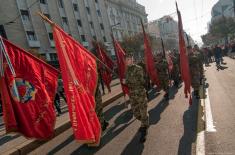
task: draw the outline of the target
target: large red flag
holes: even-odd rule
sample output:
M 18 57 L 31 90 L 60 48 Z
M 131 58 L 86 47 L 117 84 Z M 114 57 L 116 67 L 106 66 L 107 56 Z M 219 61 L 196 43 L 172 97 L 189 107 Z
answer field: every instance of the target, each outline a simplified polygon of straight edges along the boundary
M 152 51 L 150 44 L 149 39 L 145 32 L 144 26 L 142 21 L 141 20 L 142 30 L 143 28 L 144 42 L 144 47 L 145 51 L 144 52 L 145 56 L 145 60 L 147 73 L 148 73 L 151 80 L 151 81 L 159 87 L 160 87 L 160 82 L 159 80 L 157 71 L 155 67 L 154 59 Z
M 120 81 L 124 95 L 128 95 L 129 93 L 128 86 L 125 84 L 124 84 L 125 74 L 126 69 L 125 60 L 125 53 L 121 46 L 120 45 L 117 40 L 116 41 L 112 35 L 111 34 L 113 41 L 114 47 L 117 60 L 118 71 L 119 75 Z
M 57 85 L 57 81 L 58 71 L 41 60 L 35 57 L 29 53 L 18 47 L 14 45 L 8 41 L 3 39 L 2 43 L 2 52 L 4 52 L 3 66 L 4 74 L 1 75 L 1 81 L 0 79 L 1 87 L 1 96 L 3 104 L 3 112 L 5 125 L 7 133 L 13 131 L 18 132 L 29 138 L 46 139 L 52 137 L 54 132 L 55 118 L 54 103 L 54 99 Z
M 95 102 L 94 95 L 96 90 L 98 77 L 97 72 L 96 60 L 94 56 L 86 49 L 80 44 L 67 34 L 60 28 L 54 24 L 53 29 L 53 35 L 55 39 L 55 43 L 58 55 L 60 66 L 62 72 L 62 76 L 69 112 L 71 122 L 76 141 L 83 143 L 93 143 L 98 145 L 100 141 L 101 131 L 101 126 L 95 111 Z
M 191 95 L 191 80 L 189 66 L 188 57 L 186 53 L 186 47 L 184 37 L 183 27 L 181 15 L 180 11 L 178 9 L 177 2 L 176 5 L 178 17 L 178 24 L 179 40 L 179 44 L 180 58 L 180 62 L 181 74 L 182 80 L 183 80 L 185 85 L 184 90 L 185 95 L 187 98 L 189 93 L 190 95 L 190 104 L 192 104 Z
M 111 69 L 112 71 L 114 67 L 114 63 L 113 62 L 106 53 L 102 47 L 100 47 L 100 46 L 97 42 L 97 48 L 98 58 L 107 66 L 105 66 L 101 64 L 99 66 L 99 70 L 100 68 L 102 78 L 110 93 L 111 91 L 111 89 L 110 84 L 112 80 L 112 74 Z M 109 69 L 105 68 L 108 67 L 109 67 Z

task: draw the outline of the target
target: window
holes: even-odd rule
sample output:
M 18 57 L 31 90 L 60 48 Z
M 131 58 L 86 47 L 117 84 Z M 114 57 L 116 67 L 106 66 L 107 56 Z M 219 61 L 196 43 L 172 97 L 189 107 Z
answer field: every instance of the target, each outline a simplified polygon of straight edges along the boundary
M 68 25 L 68 21 L 66 17 L 62 17 L 62 21 L 63 25 Z
M 50 15 L 48 14 L 43 14 L 49 19 L 51 19 Z
M 49 38 L 52 42 L 53 38 L 53 34 L 52 33 L 48 33 Z
M 86 7 L 87 13 L 90 14 L 90 8 L 88 7 Z
M 97 15 L 101 17 L 101 13 L 100 10 L 97 10 Z
M 62 0 L 58 0 L 58 4 L 60 8 L 64 8 L 63 3 L 63 1 Z
M 86 40 L 85 35 L 81 35 L 81 38 L 84 43 Z
M 27 36 L 28 40 L 35 41 L 37 40 L 35 33 L 32 31 L 26 31 Z
M 56 53 L 50 53 L 50 60 L 53 61 L 57 61 L 58 60 L 57 55 Z
M 95 36 L 92 37 L 94 38 L 92 39 L 97 40 L 97 37 Z
M 93 30 L 94 28 L 93 22 L 90 22 L 90 25 Z
M 102 30 L 104 30 L 104 26 L 101 22 L 100 25 L 100 26 Z
M 107 42 L 107 40 L 105 36 L 103 36 L 104 43 L 105 42 Z
M 78 11 L 78 5 L 77 4 L 73 4 L 74 11 Z
M 29 21 L 29 12 L 26 10 L 20 10 L 22 18 L 24 21 Z
M 47 4 L 47 1 L 45 0 L 40 0 L 40 3 L 43 4 Z
M 77 20 L 78 26 L 82 27 L 82 23 L 81 20 Z

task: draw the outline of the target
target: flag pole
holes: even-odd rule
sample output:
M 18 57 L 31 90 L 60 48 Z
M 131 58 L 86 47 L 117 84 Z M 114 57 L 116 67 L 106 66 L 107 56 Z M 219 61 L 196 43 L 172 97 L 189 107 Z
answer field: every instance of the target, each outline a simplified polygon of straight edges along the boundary
M 165 47 L 164 47 L 164 43 L 162 37 L 161 37 L 161 44 L 162 44 L 163 55 L 165 59 L 167 60 L 167 57 L 166 57 Z M 167 71 L 168 71 L 168 78 L 169 78 L 169 82 L 171 78 L 170 74 L 169 67 L 167 67 Z M 171 82 L 170 82 L 170 86 L 171 86 Z M 167 62 L 168 63 L 168 62 Z M 169 64 L 168 65 L 169 65 Z
M 38 15 L 42 17 L 41 18 L 47 22 L 52 26 L 57 25 L 53 22 L 40 12 L 38 12 Z M 88 53 L 91 55 L 104 66 L 111 72 L 116 75 L 116 73 L 114 72 L 106 65 L 92 53 L 90 52 Z

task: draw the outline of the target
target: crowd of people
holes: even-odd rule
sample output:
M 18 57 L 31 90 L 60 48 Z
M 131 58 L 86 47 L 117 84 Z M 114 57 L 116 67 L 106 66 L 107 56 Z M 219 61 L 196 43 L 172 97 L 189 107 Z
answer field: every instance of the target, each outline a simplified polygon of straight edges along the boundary
M 218 45 L 218 44 L 208 47 L 202 48 L 201 52 L 203 56 L 203 61 L 207 67 L 210 63 L 215 62 L 216 62 L 217 70 L 220 70 L 221 68 L 221 64 L 224 64 L 223 59 L 224 56 L 228 56 L 234 59 L 235 57 L 235 43 L 233 40 L 231 43 L 224 45 Z

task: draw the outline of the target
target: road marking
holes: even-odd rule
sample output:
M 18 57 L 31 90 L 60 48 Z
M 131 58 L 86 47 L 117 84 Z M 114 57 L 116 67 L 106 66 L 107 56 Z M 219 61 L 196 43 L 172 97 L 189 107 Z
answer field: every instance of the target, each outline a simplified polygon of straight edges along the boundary
M 204 93 L 206 93 L 205 106 L 206 122 L 206 131 L 209 132 L 216 132 L 216 131 L 213 120 L 212 114 L 210 101 L 209 96 L 208 88 L 206 88 L 206 92 Z
M 205 106 L 205 100 L 203 99 L 201 99 L 198 105 L 198 109 L 197 126 L 197 131 L 196 148 L 196 155 L 205 155 L 205 122 L 204 124 L 205 118 L 205 112 L 204 114 L 205 108 L 204 110 Z
M 202 131 L 198 133 L 197 136 L 197 140 L 196 145 L 197 143 L 196 148 L 196 155 L 205 155 L 205 131 Z

